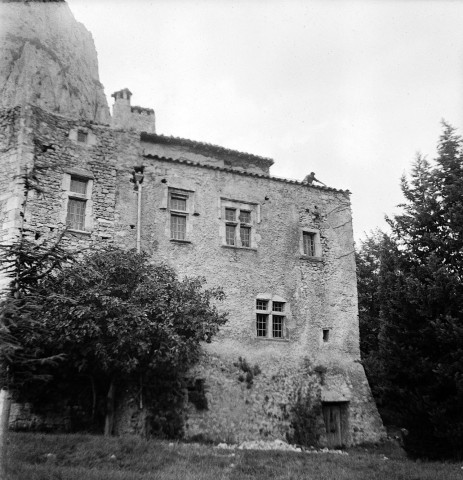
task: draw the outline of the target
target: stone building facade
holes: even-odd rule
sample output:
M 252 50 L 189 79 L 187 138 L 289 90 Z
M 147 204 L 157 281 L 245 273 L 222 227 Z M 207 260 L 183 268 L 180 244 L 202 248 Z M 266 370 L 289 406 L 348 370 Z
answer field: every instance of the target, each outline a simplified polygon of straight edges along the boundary
M 306 394 L 322 405 L 318 428 L 321 442 L 333 446 L 380 440 L 384 431 L 360 362 L 356 280 L 349 192 L 273 177 L 268 173 L 273 160 L 185 139 L 155 134 L 154 115 L 147 109 L 131 109 L 129 90 L 116 91 L 112 126 L 52 113 L 30 104 L 2 110 L 0 117 L 0 211 L 2 240 L 10 238 L 23 220 L 38 239 L 67 229 L 66 243 L 98 247 L 109 243 L 133 249 L 137 244 L 156 261 L 164 261 L 174 266 L 180 276 L 203 275 L 209 286 L 223 286 L 227 297 L 223 307 L 229 314 L 229 321 L 211 345 L 205 345 L 203 361 L 190 373 L 193 382 L 204 390 L 208 408 L 200 410 L 189 403 L 186 437 L 204 436 L 221 442 L 265 438 L 286 438 L 291 435 L 294 405 Z M 37 165 L 42 194 L 30 192 L 24 217 L 21 212 L 25 194 L 20 175 Z M 130 431 L 129 410 L 118 424 L 119 433 Z M 246 377 L 242 364 L 258 366 L 252 379 Z M 139 189 L 134 188 L 134 172 L 143 180 Z
M 138 245 L 156 261 L 169 262 L 181 276 L 204 276 L 210 286 L 222 286 L 227 296 L 223 309 L 229 312 L 229 321 L 211 345 L 205 345 L 202 361 L 190 372 L 191 383 L 206 398 L 207 408 L 198 409 L 192 401 L 188 405 L 186 437 L 202 436 L 219 441 L 290 437 L 294 427 L 294 409 L 302 404 L 317 411 L 316 429 L 322 443 L 334 446 L 381 440 L 384 431 L 360 361 L 356 281 L 349 192 L 270 176 L 273 160 L 204 143 L 156 134 L 155 110 L 131 105 L 131 92 L 126 88 L 115 93 L 112 117 L 99 79 L 97 55 L 91 34 L 75 19 L 64 0 L 44 1 L 21 0 L 0 3 L 0 91 L 0 241 L 9 241 L 24 223 L 37 242 L 66 230 L 65 240 L 71 247 L 89 246 L 95 248 L 110 244 L 131 248 Z M 132 432 L 137 412 L 121 404 L 118 432 Z M 26 199 L 23 178 L 35 170 L 42 191 L 30 191 Z

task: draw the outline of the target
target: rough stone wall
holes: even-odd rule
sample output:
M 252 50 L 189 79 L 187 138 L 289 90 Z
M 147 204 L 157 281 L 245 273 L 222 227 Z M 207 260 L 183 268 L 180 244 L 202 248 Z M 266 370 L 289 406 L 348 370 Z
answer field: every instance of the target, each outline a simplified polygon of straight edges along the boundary
M 360 365 L 355 270 L 350 204 L 347 192 L 318 188 L 206 165 L 197 165 L 143 156 L 138 133 L 121 131 L 48 113 L 36 107 L 30 107 L 15 123 L 20 126 L 18 146 L 28 162 L 40 167 L 39 180 L 43 193 L 29 197 L 25 219 L 29 229 L 43 235 L 51 235 L 64 229 L 66 214 L 64 207 L 67 193 L 62 178 L 69 173 L 84 172 L 93 182 L 91 221 L 89 231 L 68 233 L 65 240 L 72 246 L 116 244 L 130 248 L 135 247 L 137 194 L 130 180 L 134 167 L 144 167 L 142 206 L 142 249 L 150 254 L 154 261 L 168 262 L 183 276 L 205 276 L 209 286 L 222 286 L 228 296 L 221 308 L 229 312 L 231 318 L 212 344 L 205 345 L 205 359 L 191 372 L 192 378 L 204 379 L 209 408 L 201 412 L 190 405 L 186 433 L 190 438 L 200 434 L 218 440 L 261 438 L 284 438 L 291 433 L 291 408 L 296 390 L 304 385 L 309 364 L 312 389 L 326 402 L 349 402 L 349 443 L 380 440 L 383 430 L 363 369 Z M 256 296 L 263 293 L 277 295 L 286 301 L 284 336 L 280 339 L 263 339 L 256 336 Z M 252 248 L 237 248 L 224 245 L 224 206 L 228 202 L 250 208 L 252 221 Z M 170 234 L 169 188 L 188 193 L 187 241 L 171 241 Z M 261 369 L 250 388 L 238 379 L 239 369 L 235 366 L 240 356 Z M 301 250 L 302 230 L 318 232 L 319 244 L 317 258 L 308 258 Z M 78 141 L 77 130 L 86 131 L 88 141 L 84 143 Z M 327 372 L 315 382 L 317 367 L 323 367 Z M 323 329 L 330 329 L 330 342 L 323 341 Z M 10 133 L 0 134 L 6 149 Z M 118 428 L 121 432 L 134 430 L 133 424 Z
M 17 188 L 17 177 L 20 172 L 20 165 L 18 160 L 20 119 L 20 107 L 12 109 L 2 109 L 0 112 L 0 241 L 4 241 L 8 240 L 12 229 L 17 219 L 17 202 L 15 197 L 15 193 Z
M 28 230 L 39 235 L 54 236 L 66 227 L 65 200 L 68 194 L 62 180 L 65 174 L 83 174 L 92 181 L 91 210 L 91 222 L 92 228 L 87 231 L 67 233 L 65 241 L 71 245 L 103 244 L 116 242 L 119 237 L 134 237 L 135 231 L 132 227 L 136 222 L 136 217 L 127 217 L 129 224 L 120 225 L 116 220 L 117 215 L 115 211 L 116 195 L 116 179 L 118 175 L 118 164 L 131 159 L 134 164 L 139 155 L 139 146 L 138 135 L 132 132 L 117 132 L 109 127 L 101 126 L 82 120 L 74 120 L 61 116 L 51 114 L 37 107 L 29 106 L 17 122 L 21 126 L 17 135 L 21 140 L 16 148 L 6 156 L 2 154 L 1 167 L 3 173 L 11 170 L 10 177 L 19 171 L 20 162 L 23 169 L 36 167 L 38 182 L 41 192 L 30 191 L 24 218 Z M 77 141 L 76 130 L 84 130 L 91 141 L 84 143 Z M 132 191 L 129 202 L 136 203 L 136 193 Z M 22 193 L 24 190 L 23 185 L 14 183 L 16 189 Z M 120 180 L 127 182 L 133 188 L 129 175 Z M 3 222 L 3 228 L 11 226 Z M 7 178 L 6 172 L 1 181 Z M 15 199 L 15 205 L 20 202 Z M 10 122 L 9 116 L 5 121 Z
M 135 130 L 139 132 L 155 133 L 155 115 L 154 110 L 141 107 L 131 106 L 128 100 L 120 99 L 116 99 L 113 108 L 112 127 L 118 129 L 124 129 Z
M 97 55 L 92 36 L 85 26 L 75 20 L 66 2 L 0 2 L 0 107 L 8 107 L 30 103 L 40 106 L 50 111 L 105 124 L 110 122 L 109 110 L 102 86 L 99 81 Z
M 175 266 L 181 275 L 204 275 L 212 285 L 226 285 L 228 296 L 227 307 L 236 312 L 236 319 L 225 328 L 223 335 L 230 348 L 236 345 L 236 353 L 240 353 L 243 344 L 251 347 L 252 355 L 273 351 L 284 352 L 288 345 L 297 358 L 307 355 L 324 355 L 325 350 L 321 342 L 322 326 L 326 325 L 333 329 L 328 355 L 339 354 L 359 359 L 356 301 L 355 270 L 349 200 L 346 194 L 262 178 L 208 168 L 153 159 L 144 159 L 145 173 L 142 219 L 142 244 L 157 260 L 166 259 Z M 255 315 L 254 310 L 256 294 L 270 292 L 285 298 L 290 306 L 292 314 L 288 320 L 289 342 L 268 342 L 256 340 L 254 334 Z M 256 211 L 253 228 L 255 237 L 253 248 L 243 249 L 224 246 L 220 231 L 225 223 L 220 211 L 220 198 L 238 200 L 252 206 Z M 170 241 L 169 212 L 163 203 L 169 187 L 192 192 L 193 210 L 189 216 L 188 242 Z M 323 252 L 321 260 L 306 258 L 301 253 L 301 227 L 319 231 Z M 122 205 L 116 205 L 119 211 L 123 210 Z
M 27 403 L 22 404 L 14 403 L 11 406 L 9 426 L 11 430 L 20 431 L 38 431 L 63 432 L 71 430 L 71 421 L 69 413 L 64 406 L 62 410 L 56 408 L 56 405 L 51 406 L 46 412 L 42 412 L 39 414 L 34 412 L 31 404 Z
M 142 212 L 142 248 L 158 261 L 169 261 L 181 275 L 200 275 L 206 278 L 209 286 L 223 286 L 228 297 L 223 308 L 230 312 L 230 321 L 212 344 L 205 347 L 210 356 L 219 360 L 203 363 L 193 375 L 205 379 L 210 399 L 210 410 L 191 414 L 186 435 L 193 436 L 201 433 L 217 439 L 269 437 L 284 438 L 289 431 L 287 413 L 288 397 L 294 394 L 303 363 L 324 366 L 327 370 L 325 384 L 320 386 L 322 398 L 329 402 L 349 401 L 349 443 L 378 440 L 382 435 L 381 423 L 369 389 L 363 369 L 360 364 L 354 251 L 349 198 L 346 193 L 322 189 L 217 169 L 210 166 L 198 166 L 156 158 L 143 158 L 144 174 Z M 253 248 L 246 249 L 223 246 L 224 221 L 220 198 L 236 200 L 253 208 Z M 265 292 L 285 298 L 288 306 L 286 339 L 262 339 L 256 337 L 255 296 Z M 187 242 L 178 242 L 170 240 L 168 201 L 169 188 L 189 192 Z M 262 377 L 245 396 L 231 373 L 239 356 L 261 367 Z M 319 232 L 322 258 L 310 259 L 301 254 L 302 229 Z M 268 415 L 263 399 L 267 398 L 276 413 Z M 323 332 L 325 328 L 330 330 L 330 342 L 323 342 Z M 121 200 L 128 192 L 128 187 L 119 186 Z M 124 205 L 117 203 L 116 208 L 123 220 Z M 280 377 L 288 378 L 287 385 L 273 379 Z

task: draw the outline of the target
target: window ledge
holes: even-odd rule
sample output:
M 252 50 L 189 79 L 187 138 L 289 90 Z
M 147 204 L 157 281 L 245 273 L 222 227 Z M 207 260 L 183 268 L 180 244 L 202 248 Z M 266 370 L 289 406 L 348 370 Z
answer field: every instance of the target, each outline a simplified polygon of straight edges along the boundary
M 184 244 L 191 244 L 192 242 L 188 240 L 172 239 L 170 239 L 170 242 Z
M 87 194 L 86 193 L 84 194 L 76 192 L 67 191 L 68 193 L 69 198 L 83 200 L 88 200 L 89 198 Z
M 257 340 L 262 341 L 266 341 L 282 343 L 289 343 L 289 339 L 287 338 L 275 338 L 259 337 L 255 337 Z
M 85 231 L 76 229 L 68 228 L 67 231 L 73 234 L 78 234 L 86 236 L 91 236 L 92 232 L 88 231 Z
M 242 247 L 230 245 L 222 244 L 221 247 L 226 248 L 228 248 L 238 250 L 255 251 L 257 251 L 257 248 L 249 247 Z
M 311 262 L 316 262 L 320 263 L 323 262 L 323 257 L 317 256 L 302 255 L 301 254 L 300 259 L 307 260 Z

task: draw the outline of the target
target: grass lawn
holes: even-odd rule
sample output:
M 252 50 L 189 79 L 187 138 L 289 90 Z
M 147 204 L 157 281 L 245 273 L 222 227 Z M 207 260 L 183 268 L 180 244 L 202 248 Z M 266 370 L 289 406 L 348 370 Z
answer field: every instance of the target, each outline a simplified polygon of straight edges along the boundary
M 172 443 L 166 441 L 148 440 L 133 437 L 111 438 L 87 435 L 55 435 L 20 433 L 10 433 L 8 454 L 9 466 L 9 480 L 212 480 L 265 480 L 274 479 L 297 480 L 444 480 L 463 479 L 462 463 L 419 463 L 408 460 L 396 449 L 367 449 L 357 448 L 349 451 L 349 455 L 339 455 L 326 453 L 316 454 L 289 452 L 238 450 L 222 450 L 207 445 Z

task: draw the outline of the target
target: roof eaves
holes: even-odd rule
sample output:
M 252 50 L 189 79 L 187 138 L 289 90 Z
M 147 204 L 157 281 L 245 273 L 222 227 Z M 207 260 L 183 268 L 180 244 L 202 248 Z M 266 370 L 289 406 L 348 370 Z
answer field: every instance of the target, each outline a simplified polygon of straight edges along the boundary
M 268 165 L 269 167 L 274 164 L 274 160 L 270 158 L 226 148 L 224 147 L 208 143 L 196 141 L 179 137 L 169 136 L 158 134 L 153 134 L 145 132 L 141 132 L 140 137 L 141 141 L 188 146 L 198 149 L 212 151 L 218 153 L 230 155 L 251 160 L 257 160 Z
M 295 180 L 263 174 L 255 172 L 249 172 L 228 167 L 224 167 L 206 164 L 184 159 L 173 159 L 173 158 L 150 154 L 142 155 L 146 158 L 183 164 L 203 168 L 214 170 L 217 170 L 240 175 L 269 179 L 269 180 L 298 185 L 314 188 L 319 190 L 329 191 L 346 194 L 352 194 L 349 190 L 336 189 L 332 187 L 313 185 L 309 185 L 306 183 Z

